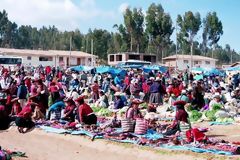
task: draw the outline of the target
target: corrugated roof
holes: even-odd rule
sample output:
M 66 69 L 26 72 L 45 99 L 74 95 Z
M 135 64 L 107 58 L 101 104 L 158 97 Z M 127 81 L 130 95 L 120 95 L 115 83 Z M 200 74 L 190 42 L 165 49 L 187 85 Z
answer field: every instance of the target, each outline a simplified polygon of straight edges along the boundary
M 4 48 L 0 48 L 0 54 L 6 53 L 7 54 L 16 54 L 20 56 L 23 55 L 33 55 L 50 56 L 69 56 L 70 52 L 70 51 L 56 50 L 37 50 L 21 49 L 16 49 Z M 88 53 L 80 51 L 71 51 L 71 54 L 72 57 L 91 57 L 92 55 Z M 94 57 L 97 57 L 95 54 Z
M 213 58 L 207 57 L 196 55 L 194 55 L 192 56 L 193 60 L 213 60 L 217 61 L 218 60 Z M 177 55 L 177 58 L 180 59 L 191 59 L 191 55 Z M 165 60 L 176 59 L 176 55 L 174 55 L 167 57 L 163 58 L 163 60 Z

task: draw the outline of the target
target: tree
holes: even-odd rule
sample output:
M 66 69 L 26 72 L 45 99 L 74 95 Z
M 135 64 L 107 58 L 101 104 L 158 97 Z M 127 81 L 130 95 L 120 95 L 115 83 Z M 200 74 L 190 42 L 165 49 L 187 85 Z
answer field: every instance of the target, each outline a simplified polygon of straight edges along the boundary
M 163 57 L 163 53 L 164 47 L 170 44 L 171 42 L 170 37 L 172 34 L 174 29 L 172 25 L 172 21 L 170 15 L 164 12 L 164 10 L 161 5 L 161 4 L 156 5 L 154 2 L 153 4 L 151 4 L 147 11 L 146 20 L 146 31 L 149 36 L 150 42 L 151 42 L 156 46 L 157 50 L 157 54 L 158 56 L 161 50 L 162 54 L 162 59 Z
M 222 23 L 217 16 L 216 12 L 210 13 L 212 12 L 209 12 L 206 17 L 203 21 L 203 27 L 204 25 L 203 33 L 205 37 L 204 36 L 205 41 L 210 42 L 209 44 L 212 48 L 212 59 L 213 57 L 213 49 L 215 49 L 216 45 L 220 39 L 221 35 L 223 34 L 223 30 Z
M 199 13 L 198 12 L 194 14 L 190 11 L 189 11 L 185 13 L 183 17 L 180 15 L 178 15 L 177 19 L 177 23 L 180 28 L 180 33 L 181 31 L 182 37 L 183 39 L 187 40 L 190 45 L 191 49 L 191 55 L 193 55 L 194 39 L 198 32 L 201 26 L 201 18 Z M 192 58 L 191 60 L 191 69 L 193 65 L 192 62 Z
M 133 11 L 133 20 L 134 24 L 133 37 L 137 44 L 136 43 L 137 47 L 137 51 L 139 54 L 140 50 L 140 43 L 143 41 L 141 41 L 143 37 L 143 28 L 144 16 L 142 12 L 142 9 L 140 9 L 134 8 Z

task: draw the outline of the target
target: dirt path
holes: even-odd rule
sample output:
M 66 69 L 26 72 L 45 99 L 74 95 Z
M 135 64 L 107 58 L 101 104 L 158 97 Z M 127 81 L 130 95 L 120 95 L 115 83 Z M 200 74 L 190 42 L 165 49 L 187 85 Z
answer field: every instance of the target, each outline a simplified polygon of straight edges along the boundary
M 12 128 L 7 131 L 0 132 L 0 145 L 4 148 L 26 152 L 28 158 L 23 158 L 20 160 L 52 160 L 56 159 L 61 160 L 77 160 L 81 159 L 94 160 L 132 160 L 136 159 L 141 160 L 154 160 L 158 159 L 165 160 L 179 160 L 180 158 L 184 158 L 184 160 L 197 160 L 208 159 L 208 157 L 211 159 L 218 159 L 214 155 L 200 154 L 189 152 L 175 152 L 163 150 L 159 151 L 146 149 L 138 147 L 131 145 L 123 145 L 117 144 L 104 140 L 97 140 L 92 142 L 89 138 L 81 136 L 61 135 L 46 133 L 38 129 L 26 134 L 19 134 L 15 128 Z M 214 134 L 218 136 L 222 136 L 232 140 L 240 140 L 240 138 L 236 136 L 234 137 L 227 137 L 231 132 L 235 135 L 240 133 L 240 126 L 235 127 L 233 126 L 224 126 L 222 127 L 216 126 L 215 132 Z M 220 156 L 220 159 L 228 159 L 228 158 Z M 240 159 L 240 157 L 235 157 L 232 159 Z

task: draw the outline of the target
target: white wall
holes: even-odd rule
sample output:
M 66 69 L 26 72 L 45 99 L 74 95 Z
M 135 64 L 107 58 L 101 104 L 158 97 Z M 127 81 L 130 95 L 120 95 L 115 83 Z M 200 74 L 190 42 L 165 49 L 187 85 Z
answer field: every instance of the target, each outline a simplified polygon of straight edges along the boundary
M 195 67 L 210 68 L 215 68 L 216 66 L 216 62 L 213 60 L 193 60 L 193 64 L 192 66 Z M 178 59 L 177 65 L 178 63 L 178 68 L 179 70 L 183 70 L 187 69 L 187 66 L 191 67 L 191 61 L 192 60 L 185 59 L 188 60 L 188 63 L 184 63 L 184 59 L 180 59 L 179 61 Z M 195 64 L 194 61 L 199 61 L 202 63 L 198 64 Z M 210 61 L 210 64 L 206 64 L 206 61 Z

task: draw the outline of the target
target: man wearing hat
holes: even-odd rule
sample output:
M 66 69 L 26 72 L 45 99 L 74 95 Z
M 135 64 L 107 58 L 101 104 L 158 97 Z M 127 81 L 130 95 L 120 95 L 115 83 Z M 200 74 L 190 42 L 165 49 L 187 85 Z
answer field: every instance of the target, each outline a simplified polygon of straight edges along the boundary
M 81 123 L 89 125 L 96 124 L 97 122 L 97 118 L 95 114 L 90 106 L 84 102 L 84 100 L 85 96 L 80 96 L 79 98 L 74 101 L 77 103 L 78 111 L 78 121 Z

